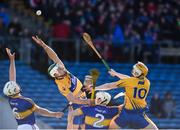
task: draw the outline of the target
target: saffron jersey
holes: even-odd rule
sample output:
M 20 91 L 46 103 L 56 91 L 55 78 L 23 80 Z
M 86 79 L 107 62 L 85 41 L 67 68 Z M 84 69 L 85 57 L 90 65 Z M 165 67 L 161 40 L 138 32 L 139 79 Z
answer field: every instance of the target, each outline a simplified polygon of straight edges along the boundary
M 150 83 L 148 79 L 147 78 L 141 79 L 133 77 L 128 78 L 124 79 L 123 79 L 116 82 L 116 85 L 120 87 L 123 87 L 125 90 L 125 108 L 129 110 L 139 109 L 143 109 L 147 107 L 146 98 L 149 92 L 150 87 Z
M 62 94 L 63 95 L 66 97 L 69 93 L 70 92 L 72 92 L 74 96 L 79 96 L 78 94 L 79 94 L 83 85 L 82 84 L 79 79 L 70 73 L 67 73 L 65 77 L 62 79 L 55 79 L 55 81 L 57 85 L 59 90 Z M 80 96 L 80 97 L 84 98 L 85 97 L 85 93 L 82 93 Z

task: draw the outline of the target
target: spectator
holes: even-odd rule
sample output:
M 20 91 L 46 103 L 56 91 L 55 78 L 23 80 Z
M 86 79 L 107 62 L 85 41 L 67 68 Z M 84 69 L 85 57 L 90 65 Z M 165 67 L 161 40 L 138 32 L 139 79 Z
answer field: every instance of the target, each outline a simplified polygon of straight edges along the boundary
M 136 31 L 132 31 L 132 34 L 130 39 L 132 44 L 140 44 L 141 43 L 141 39 L 140 34 Z
M 0 16 L 0 34 L 2 37 L 5 33 L 5 30 L 2 18 Z
M 43 0 L 29 0 L 29 2 L 31 6 L 31 7 L 35 8 L 39 6 L 37 5 L 40 5 L 42 1 Z
M 121 55 L 123 59 L 128 59 L 129 53 L 132 55 L 136 54 L 134 59 L 140 60 L 139 56 L 150 61 L 156 62 L 156 53 L 158 48 L 154 46 L 157 40 L 172 39 L 179 40 L 178 31 L 179 33 L 179 0 L 174 0 L 170 1 L 168 0 L 148 1 L 146 2 L 142 0 L 89 0 L 85 1 L 79 0 L 30 0 L 27 2 L 24 1 L 25 7 L 29 7 L 35 10 L 39 9 L 42 10 L 42 15 L 41 15 L 48 25 L 52 26 L 52 36 L 56 38 L 78 38 L 85 31 L 90 33 L 94 37 L 101 39 L 105 39 L 114 43 L 112 47 L 112 51 L 117 53 L 112 55 Z M 9 23 L 9 15 L 5 7 L 1 7 L 0 14 L 1 20 L 3 27 L 8 25 L 8 30 L 11 35 L 16 36 L 21 35 L 22 26 L 19 22 L 18 23 L 11 22 L 11 26 Z M 132 51 L 131 47 L 127 46 L 127 44 L 120 45 L 120 47 L 115 48 L 119 43 L 123 43 L 127 41 L 133 44 L 134 48 L 135 51 Z M 18 15 L 25 14 L 30 11 L 23 11 Z M 34 29 L 29 28 L 30 32 L 36 31 L 37 33 L 37 28 L 33 30 Z M 141 41 L 145 41 L 146 45 L 142 45 Z M 117 61 L 122 59 L 114 57 Z M 38 28 L 42 28 L 43 27 L 37 24 Z M 43 29 L 42 33 L 48 34 Z M 1 28 L 0 33 L 4 32 Z M 108 50 L 107 45 L 105 49 Z M 103 55 L 109 55 L 108 53 Z M 140 43 L 138 44 L 134 44 L 135 43 Z M 143 52 L 147 52 L 146 54 Z
M 121 26 L 117 24 L 114 29 L 112 40 L 112 41 L 114 45 L 118 46 L 118 44 L 123 44 L 124 42 L 124 36 L 123 31 Z
M 20 22 L 19 21 L 18 17 L 14 17 L 13 21 L 9 24 L 8 29 L 9 34 L 13 36 L 20 36 L 22 32 L 22 26 Z
M 3 7 L 1 7 L 0 10 L 0 18 L 2 18 L 3 24 L 7 27 L 9 25 L 10 21 L 10 17 L 5 8 Z
M 147 8 L 148 13 L 152 13 L 156 12 L 157 8 L 155 4 L 153 2 L 149 2 Z
M 174 118 L 175 116 L 176 105 L 174 99 L 173 100 L 171 92 L 166 92 L 163 100 L 163 109 L 165 116 L 164 114 L 165 118 Z
M 53 37 L 56 38 L 69 38 L 71 32 L 70 31 L 70 21 L 69 20 L 64 20 L 62 23 L 58 23 L 53 26 Z
M 109 0 L 105 1 L 101 0 L 92 0 L 84 1 L 76 0 L 56 1 L 58 0 L 50 1 L 46 1 L 41 4 L 40 0 L 31 0 L 33 1 L 37 1 L 40 3 L 35 5 L 43 9 L 43 14 L 51 14 L 49 15 L 45 15 L 46 19 L 51 19 L 54 23 L 58 20 L 68 19 L 72 25 L 72 37 L 80 35 L 84 31 L 88 31 L 98 38 L 102 38 L 107 37 L 113 39 L 113 42 L 118 42 L 122 43 L 126 40 L 128 40 L 127 37 L 124 37 L 126 29 L 124 29 L 128 24 L 132 24 L 132 29 L 140 35 L 140 39 L 143 40 L 145 39 L 148 43 L 148 44 L 154 42 L 154 40 L 158 40 L 157 34 L 159 34 L 155 31 L 154 31 L 156 27 L 153 25 L 149 31 L 149 23 L 152 23 L 160 28 L 160 36 L 164 31 L 170 31 L 173 33 L 174 30 L 176 30 L 178 14 L 178 1 L 166 2 L 162 1 L 153 1 L 145 2 L 142 0 Z M 115 23 L 119 23 L 116 26 L 114 31 L 112 31 L 112 27 Z M 114 33 L 114 37 L 112 38 L 112 33 Z M 145 31 L 145 36 L 144 34 Z
M 150 113 L 159 118 L 161 118 L 163 114 L 162 111 L 163 111 L 162 108 L 162 104 L 163 106 L 162 101 L 160 98 L 158 93 L 155 93 L 150 102 Z
M 153 22 L 151 22 L 153 21 L 149 22 L 149 24 L 146 30 L 145 29 L 144 38 L 145 43 L 149 45 L 153 45 L 157 39 L 157 30 L 155 30 L 155 26 Z

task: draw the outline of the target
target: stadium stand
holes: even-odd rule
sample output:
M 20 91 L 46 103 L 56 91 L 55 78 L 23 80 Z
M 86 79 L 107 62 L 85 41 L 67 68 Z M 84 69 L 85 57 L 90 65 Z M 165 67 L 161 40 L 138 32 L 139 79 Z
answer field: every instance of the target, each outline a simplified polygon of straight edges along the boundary
M 144 61 L 150 63 L 179 63 L 179 55 L 180 50 L 179 43 L 179 29 L 180 25 L 178 5 L 179 5 L 179 1 L 175 0 L 153 0 L 149 1 L 139 0 L 109 0 L 105 1 L 101 0 L 91 0 L 87 1 L 71 0 L 59 0 L 55 1 L 47 0 L 29 0 L 25 1 L 21 0 L 16 1 L 12 0 L 7 1 L 3 0 L 0 4 L 0 35 L 5 37 L 0 37 L 3 43 L 7 44 L 11 42 L 4 39 L 9 39 L 9 36 L 20 38 L 29 38 L 35 34 L 39 35 L 43 40 L 47 41 L 48 40 L 57 45 L 53 46 L 56 52 L 61 51 L 59 46 L 63 44 L 63 50 L 67 51 L 67 42 L 74 45 L 76 40 L 80 38 L 81 33 L 85 31 L 89 32 L 94 37 L 102 42 L 95 42 L 96 46 L 105 59 L 111 61 L 120 62 L 118 61 L 129 63 L 138 60 Z M 66 60 L 71 60 L 75 57 L 67 54 Z M 84 61 L 92 58 L 85 56 L 85 58 L 81 57 L 81 61 Z M 37 10 L 42 10 L 42 15 L 36 15 Z M 4 22 L 4 14 L 10 19 L 8 21 Z M 85 49 L 80 49 L 80 51 L 76 49 L 77 53 L 81 51 L 90 52 Z M 13 43 L 17 43 L 20 41 L 14 39 Z M 52 39 L 48 39 L 51 37 L 60 39 L 62 40 Z M 63 40 L 60 38 L 69 38 L 67 39 Z M 18 47 L 14 44 L 10 46 Z M 20 49 L 16 49 L 17 53 Z M 118 55 L 122 57 L 119 59 Z M 17 20 L 17 23 L 13 23 Z M 101 43 L 101 46 L 97 45 Z M 83 52 L 81 55 L 85 55 Z M 70 48 L 74 48 L 74 46 Z M 33 54 L 37 54 L 37 52 Z M 60 31 L 65 30 L 67 31 Z
M 48 79 L 48 76 L 39 72 L 39 71 L 34 70 L 30 67 L 23 63 L 24 62 L 16 61 L 17 71 L 17 81 L 21 86 L 23 91 L 23 95 L 31 98 L 38 104 L 43 107 L 56 111 L 61 110 L 66 106 L 67 102 L 63 96 L 59 93 L 57 88 L 55 84 L 52 80 Z M 171 91 L 175 100 L 177 104 L 176 117 L 172 119 L 159 119 L 151 115 L 152 118 L 159 128 L 180 128 L 180 96 L 179 98 L 180 92 L 180 83 L 176 80 L 180 78 L 180 65 L 160 64 L 154 65 L 156 64 L 150 64 L 148 65 L 150 72 L 148 76 L 151 82 L 151 86 L 150 93 L 148 97 L 149 102 L 154 92 L 158 92 L 162 98 L 165 92 Z M 97 68 L 101 73 L 97 83 L 98 85 L 107 82 L 113 81 L 117 80 L 107 75 L 106 69 L 105 69 L 102 64 L 96 63 L 84 63 L 76 64 L 71 62 L 67 62 L 66 65 L 70 72 L 77 76 L 82 82 L 85 75 L 89 73 L 89 69 L 93 68 Z M 67 111 L 62 119 L 48 118 L 38 116 L 39 119 L 46 123 L 54 128 L 66 128 L 67 121 L 66 123 Z M 0 76 L 1 74 L 0 83 L 0 90 L 2 96 L 2 89 L 6 81 L 8 81 L 8 69 L 9 63 L 6 61 L 0 61 Z M 110 65 L 116 70 L 126 74 L 130 74 L 130 69 L 131 71 L 132 64 L 114 64 L 116 63 Z M 115 91 L 111 91 L 111 94 L 114 95 L 120 91 L 113 90 Z
M 151 87 L 148 102 L 157 91 L 162 99 L 166 92 L 171 92 L 176 102 L 176 114 L 174 118 L 170 119 L 166 119 L 162 117 L 160 119 L 150 114 L 150 115 L 159 128 L 169 128 L 171 129 L 180 128 L 180 82 L 177 81 L 180 77 L 180 48 L 179 39 L 180 22 L 179 11 L 180 1 L 176 0 L 89 0 L 85 1 L 81 0 L 8 0 L 1 0 L 0 4 L 0 92 L 0 97 L 2 94 L 2 89 L 5 83 L 8 79 L 8 69 L 9 63 L 1 60 L 6 59 L 5 47 L 9 47 L 16 52 L 17 66 L 17 81 L 22 87 L 24 95 L 33 99 L 39 105 L 55 111 L 61 110 L 66 106 L 67 102 L 65 98 L 60 94 L 54 82 L 46 74 L 39 72 L 46 70 L 49 62 L 42 49 L 39 49 L 36 45 L 31 43 L 31 36 L 36 34 L 44 40 L 49 45 L 53 48 L 63 61 L 67 61 L 66 65 L 69 70 L 83 82 L 84 76 L 89 73 L 89 69 L 96 68 L 100 70 L 101 74 L 98 80 L 97 85 L 107 82 L 118 80 L 109 76 L 105 68 L 100 63 L 89 63 L 97 61 L 97 56 L 82 43 L 81 34 L 86 31 L 91 34 L 95 46 L 107 62 L 121 62 L 122 64 L 114 63 L 110 65 L 116 70 L 126 74 L 130 74 L 132 64 L 124 64 L 125 63 L 133 63 L 138 60 L 142 61 L 146 63 L 152 63 L 148 65 L 150 72 L 148 76 L 151 82 Z M 65 128 L 67 124 L 67 111 L 62 119 L 51 118 L 36 116 L 41 120 L 54 128 Z M 114 103 L 123 103 L 123 97 L 114 101 Z M 114 95 L 121 91 L 114 90 L 109 92 Z M 41 10 L 43 14 L 37 15 L 36 10 Z M 37 69 L 38 71 L 31 68 L 28 64 Z M 164 63 L 162 64 L 152 64 L 153 63 Z

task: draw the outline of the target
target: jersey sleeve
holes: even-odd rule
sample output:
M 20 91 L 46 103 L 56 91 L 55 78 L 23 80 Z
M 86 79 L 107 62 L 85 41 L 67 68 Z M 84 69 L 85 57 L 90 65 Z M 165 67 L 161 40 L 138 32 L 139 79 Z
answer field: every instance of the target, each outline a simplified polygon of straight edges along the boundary
M 109 109 L 112 115 L 117 115 L 119 111 L 118 107 L 110 107 L 110 109 Z
M 87 106 L 79 108 L 81 109 L 82 113 L 84 113 L 88 112 L 88 108 L 90 107 L 85 107 Z
M 82 108 L 78 108 L 77 110 L 79 115 L 82 115 L 83 113 L 83 112 Z
M 122 79 L 116 82 L 116 86 L 119 87 L 125 87 L 131 82 L 131 78 L 125 78 L 127 79 Z
M 31 109 L 33 112 L 36 108 L 36 105 L 34 101 L 32 99 L 28 98 L 23 98 L 27 101 L 28 109 Z

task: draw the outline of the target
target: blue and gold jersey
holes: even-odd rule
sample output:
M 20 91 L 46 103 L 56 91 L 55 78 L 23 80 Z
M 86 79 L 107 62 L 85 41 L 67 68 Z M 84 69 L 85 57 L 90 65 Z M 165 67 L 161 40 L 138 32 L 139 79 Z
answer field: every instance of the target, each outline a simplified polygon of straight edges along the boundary
M 118 114 L 119 111 L 117 107 L 112 107 L 96 105 L 97 106 L 93 106 L 83 107 L 78 109 L 79 113 L 84 114 L 85 118 L 85 129 L 105 129 L 109 128 L 109 125 L 113 117 Z
M 125 89 L 125 108 L 129 110 L 142 109 L 146 108 L 147 104 L 146 102 L 146 98 L 149 92 L 150 87 L 150 83 L 148 79 L 147 78 L 141 79 L 133 77 L 131 77 L 129 78 L 123 79 L 116 82 L 116 85 L 120 87 L 124 87 Z
M 20 125 L 24 124 L 28 124 L 32 125 L 35 124 L 35 120 L 34 111 L 36 108 L 36 107 L 34 103 L 31 99 L 20 96 L 19 97 L 9 98 L 9 103 L 11 107 L 16 120 L 19 126 Z
M 69 93 L 70 92 L 72 92 L 74 96 L 79 96 L 78 94 L 79 94 L 83 85 L 82 84 L 79 79 L 70 73 L 68 72 L 66 76 L 62 79 L 55 79 L 55 81 L 57 85 L 59 90 L 62 94 L 63 95 L 66 97 Z M 85 97 L 85 93 L 82 93 L 80 96 L 80 97 L 84 98 L 82 97 Z

